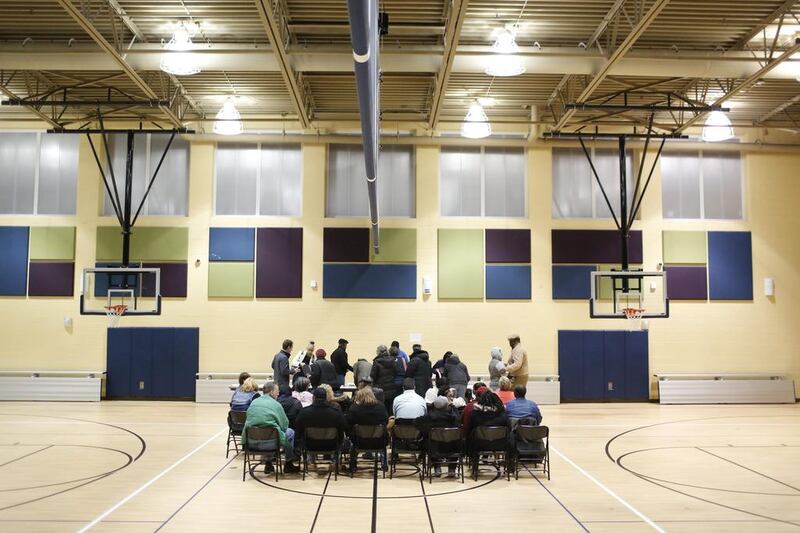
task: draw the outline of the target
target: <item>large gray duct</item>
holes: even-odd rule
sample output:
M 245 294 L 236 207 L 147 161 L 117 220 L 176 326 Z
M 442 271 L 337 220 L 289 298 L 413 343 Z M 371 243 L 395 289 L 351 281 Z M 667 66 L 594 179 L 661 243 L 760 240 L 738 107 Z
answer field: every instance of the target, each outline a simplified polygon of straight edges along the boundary
M 355 67 L 355 73 L 360 115 L 368 192 L 369 210 L 372 229 L 373 244 L 376 254 L 379 250 L 379 223 L 377 197 L 377 188 L 379 144 L 379 20 L 377 0 L 348 0 L 348 8 L 351 38 Z

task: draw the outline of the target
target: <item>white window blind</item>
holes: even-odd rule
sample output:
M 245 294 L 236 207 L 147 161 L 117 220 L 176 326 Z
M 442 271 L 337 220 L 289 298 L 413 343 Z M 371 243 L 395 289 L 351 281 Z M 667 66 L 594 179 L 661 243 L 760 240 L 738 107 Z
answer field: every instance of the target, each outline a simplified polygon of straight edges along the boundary
M 699 152 L 682 152 L 662 154 L 661 159 L 662 181 L 662 208 L 664 218 L 693 219 L 743 219 L 743 187 L 741 153 L 735 152 L 717 152 L 704 150 Z
M 176 136 L 171 144 L 143 206 L 140 215 L 161 215 L 184 216 L 188 215 L 189 142 Z M 154 134 L 134 135 L 131 207 L 133 217 L 138 208 L 169 140 L 169 135 Z M 127 153 L 127 134 L 113 134 L 108 136 L 108 143 L 113 169 L 113 179 L 116 184 L 120 202 L 124 202 L 124 193 Z M 105 194 L 103 214 L 109 216 L 115 214 L 107 193 Z M 106 176 L 113 195 L 112 173 L 106 169 Z
M 526 161 L 524 148 L 494 148 L 452 147 L 444 146 L 440 152 L 440 205 L 442 216 L 526 217 Z
M 40 133 L 1 133 L 0 138 L 0 214 L 27 214 L 74 215 L 76 211 L 76 198 L 78 166 L 79 139 L 77 135 L 44 134 Z
M 360 145 L 346 144 L 331 144 L 328 148 L 328 170 L 326 208 L 326 217 L 367 217 L 369 212 L 366 178 L 366 171 L 364 165 L 363 149 Z M 414 148 L 409 145 L 390 145 L 381 147 L 377 188 L 378 192 L 378 209 L 381 216 L 414 218 L 415 214 L 415 175 Z

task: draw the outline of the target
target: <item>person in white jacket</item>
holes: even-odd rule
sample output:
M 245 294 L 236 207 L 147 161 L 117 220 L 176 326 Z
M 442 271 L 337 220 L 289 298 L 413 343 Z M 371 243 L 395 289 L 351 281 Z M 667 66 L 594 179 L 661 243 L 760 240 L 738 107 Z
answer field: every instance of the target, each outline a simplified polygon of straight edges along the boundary
M 502 360 L 502 351 L 500 347 L 492 347 L 490 354 L 490 360 L 488 368 L 490 379 L 489 385 L 492 391 L 498 390 L 500 377 L 506 373 L 505 365 Z

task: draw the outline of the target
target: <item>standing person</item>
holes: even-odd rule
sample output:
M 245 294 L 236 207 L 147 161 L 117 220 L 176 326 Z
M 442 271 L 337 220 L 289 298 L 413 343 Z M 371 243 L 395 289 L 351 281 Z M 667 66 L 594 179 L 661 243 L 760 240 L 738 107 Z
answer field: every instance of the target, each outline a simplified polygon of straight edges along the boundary
M 415 383 L 415 390 L 416 394 L 425 397 L 426 393 L 431 387 L 431 378 L 432 370 L 428 352 L 422 350 L 421 345 L 415 345 L 411 357 L 408 367 L 405 374 L 406 378 L 413 378 Z
M 456 397 L 463 398 L 470 378 L 468 370 L 465 364 L 461 362 L 459 356 L 456 354 L 452 354 L 447 360 L 444 366 L 444 376 L 447 380 L 449 385 L 456 390 Z
M 296 355 L 292 360 L 290 366 L 290 371 L 293 372 L 292 381 L 292 386 L 294 385 L 294 381 L 301 377 L 306 377 L 310 376 L 310 369 L 309 365 L 313 362 L 315 346 L 315 342 L 313 340 L 308 343 L 307 347 Z
M 491 357 L 488 368 L 490 380 L 489 386 L 495 392 L 499 386 L 499 380 L 502 375 L 505 374 L 505 366 L 502 360 L 502 351 L 500 347 L 492 347 L 490 354 Z
M 376 356 L 373 362 L 371 373 L 371 378 L 373 379 L 374 387 L 381 388 L 384 392 L 384 403 L 387 412 L 391 410 L 396 393 L 395 380 L 397 369 L 396 359 L 390 355 L 386 345 L 379 345 L 376 349 Z
M 272 362 L 273 378 L 276 383 L 280 386 L 285 385 L 289 386 L 291 372 L 289 363 L 293 346 L 293 341 L 289 339 L 285 339 L 282 344 L 282 348 L 274 357 Z
M 394 383 L 397 394 L 401 394 L 404 379 L 406 374 L 406 364 L 399 356 L 399 349 L 393 346 L 389 348 L 389 355 L 395 360 L 396 368 Z
M 365 378 L 369 377 L 372 368 L 372 364 L 368 360 L 364 358 L 359 358 L 355 364 L 353 368 L 354 383 L 358 386 Z
M 516 334 L 508 335 L 510 347 L 512 348 L 506 368 L 508 376 L 512 379 L 514 385 L 521 385 L 527 387 L 528 377 L 528 361 L 527 352 L 521 344 L 520 336 Z
M 333 363 L 338 381 L 338 386 L 333 389 L 338 390 L 345 382 L 345 376 L 348 371 L 353 371 L 353 367 L 349 365 L 347 350 L 348 341 L 341 337 L 338 341 L 338 347 L 331 353 L 331 363 Z
M 310 380 L 313 387 L 318 387 L 322 384 L 328 384 L 334 391 L 339 389 L 339 383 L 335 368 L 333 364 L 325 359 L 327 355 L 324 349 L 320 348 L 315 352 L 316 360 L 312 367 Z
M 390 348 L 396 348 L 398 351 L 397 358 L 402 361 L 405 369 L 409 363 L 409 355 L 404 351 L 400 347 L 399 341 L 393 340 L 391 344 Z
M 450 356 L 452 356 L 452 351 L 446 351 L 441 360 L 439 360 L 433 365 L 432 370 L 436 375 L 438 377 L 444 377 L 444 367 L 446 363 Z M 420 347 L 421 350 L 421 345 L 414 345 L 414 348 Z

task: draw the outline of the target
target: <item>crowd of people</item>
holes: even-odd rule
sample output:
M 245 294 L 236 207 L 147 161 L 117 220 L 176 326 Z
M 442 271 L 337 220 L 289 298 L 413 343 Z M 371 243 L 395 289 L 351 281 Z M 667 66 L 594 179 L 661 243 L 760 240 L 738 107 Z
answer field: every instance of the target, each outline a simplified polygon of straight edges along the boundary
M 518 335 L 509 335 L 511 353 L 507 362 L 503 362 L 501 348 L 491 348 L 489 367 L 489 384 L 479 381 L 469 387 L 470 371 L 457 354 L 448 351 L 433 365 L 428 354 L 419 344 L 413 344 L 411 355 L 404 352 L 396 340 L 388 347 L 380 344 L 372 361 L 360 357 L 351 367 L 347 351 L 348 341 L 342 338 L 328 360 L 326 351 L 312 342 L 292 359 L 293 341 L 286 339 L 272 361 L 273 381 L 266 382 L 259 393 L 258 384 L 246 372 L 241 374 L 230 404 L 232 411 L 247 411 L 242 440 L 253 450 L 275 451 L 280 443 L 284 448 L 286 460 L 283 472 L 298 471 L 296 447 L 306 428 L 336 428 L 347 446 L 354 426 L 384 425 L 390 433 L 395 425 L 412 424 L 425 436 L 435 427 L 459 428 L 468 444 L 476 428 L 483 426 L 513 426 L 521 420 L 530 425 L 540 425 L 542 418 L 538 405 L 526 398 L 528 374 L 527 354 Z M 276 427 L 280 441 L 247 442 L 247 427 Z M 341 391 L 351 371 L 356 389 L 351 397 Z M 436 475 L 441 475 L 441 465 L 434 465 Z M 452 467 L 447 475 L 453 475 Z

